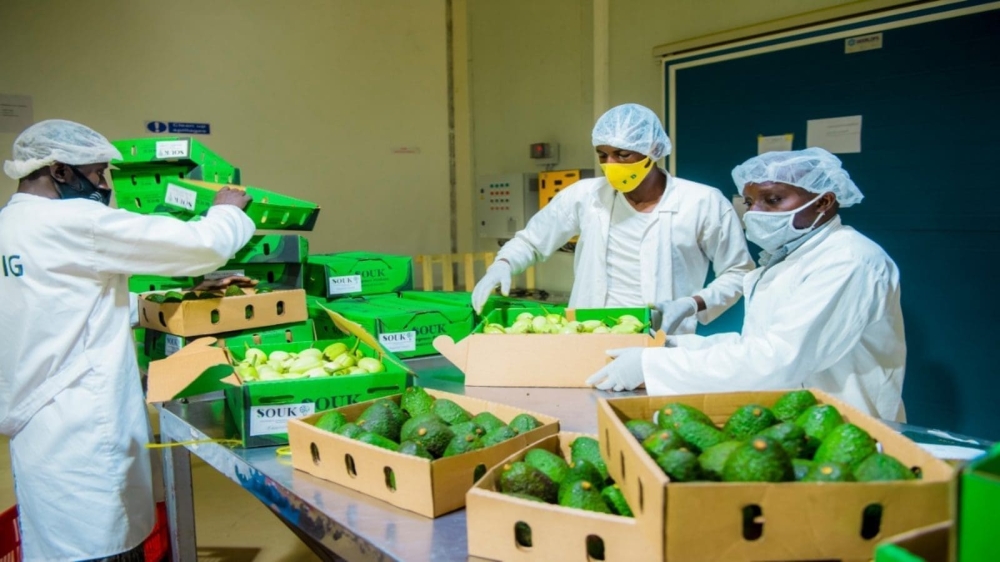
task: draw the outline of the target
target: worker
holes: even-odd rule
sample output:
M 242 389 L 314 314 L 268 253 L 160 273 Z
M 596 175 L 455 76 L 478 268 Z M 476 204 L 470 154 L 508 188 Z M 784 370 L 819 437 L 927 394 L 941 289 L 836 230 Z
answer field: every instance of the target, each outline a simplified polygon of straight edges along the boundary
M 632 348 L 608 351 L 615 359 L 586 381 L 604 390 L 631 390 L 645 383 L 648 392 L 655 395 L 788 389 L 806 387 L 820 389 L 873 416 L 904 422 L 902 395 L 906 351 L 897 266 L 881 247 L 841 221 L 838 210 L 859 203 L 864 197 L 836 157 L 819 147 L 799 151 L 773 152 L 754 157 L 734 169 L 732 176 L 749 209 L 744 218 L 747 238 L 762 248 L 761 266 L 743 280 L 747 308 L 742 332 L 701 337 L 690 335 L 668 338 L 667 347 L 644 350 Z
M 0 317 L 0 433 L 10 436 L 10 451 L 19 515 L 24 561 L 143 560 L 142 544 L 153 528 L 155 519 L 149 451 L 150 429 L 130 326 L 135 304 L 127 289 L 128 275 L 198 276 L 219 268 L 249 241 L 256 227 L 243 211 L 251 199 L 241 190 L 222 189 L 201 221 L 185 222 L 169 217 L 146 216 L 108 208 L 111 193 L 104 176 L 110 161 L 123 158 L 117 149 L 96 131 L 71 121 L 49 120 L 30 126 L 17 137 L 3 171 L 19 185 L 0 215 L 0 254 L 3 260 L 0 292 L 5 298 Z
M 731 203 L 715 188 L 674 177 L 655 164 L 671 152 L 671 143 L 657 117 L 650 109 L 633 103 L 612 108 L 599 118 L 592 131 L 592 141 L 605 177 L 580 180 L 561 191 L 503 246 L 472 293 L 472 305 L 479 313 L 497 285 L 508 296 L 512 276 L 551 256 L 574 236 L 579 236 L 575 257 L 575 276 L 569 303 L 571 308 L 653 307 L 653 328 L 672 334 L 694 333 L 697 322 L 710 323 L 740 298 L 743 276 L 753 268 L 738 217 Z M 705 286 L 710 261 L 716 278 Z

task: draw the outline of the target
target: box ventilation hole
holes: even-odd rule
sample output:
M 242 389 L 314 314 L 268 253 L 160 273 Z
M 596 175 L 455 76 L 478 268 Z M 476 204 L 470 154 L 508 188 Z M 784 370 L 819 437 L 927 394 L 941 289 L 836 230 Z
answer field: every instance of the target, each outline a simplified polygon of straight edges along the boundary
M 621 480 L 625 481 L 626 475 L 626 465 L 623 452 L 620 452 L 621 477 Z
M 285 312 L 285 303 L 282 301 L 278 301 L 276 305 L 276 311 L 279 316 L 283 315 Z
M 318 448 L 315 443 L 310 443 L 310 450 L 312 458 L 314 464 L 319 465 L 320 463 L 320 456 Z
M 393 470 L 390 467 L 386 466 L 383 470 L 385 477 L 385 483 L 387 488 L 391 491 L 396 491 L 396 482 Z
M 605 433 L 605 443 L 606 453 L 610 459 L 611 454 L 610 445 L 610 432 L 608 428 L 606 428 Z
M 160 324 L 165 327 L 167 326 L 164 315 L 162 311 L 161 310 L 158 314 Z
M 586 545 L 588 560 L 593 561 L 604 561 L 605 559 L 604 542 L 602 538 L 596 535 L 588 535 L 586 538 Z
M 531 527 L 526 523 L 522 521 L 518 521 L 514 526 L 514 531 L 515 543 L 518 549 L 523 550 L 531 549 L 532 545 L 532 534 Z
M 220 318 L 219 312 L 216 308 L 215 310 L 212 310 L 210 316 L 210 320 L 212 324 L 216 324 L 219 322 Z
M 880 531 L 883 509 L 882 505 L 877 503 L 866 506 L 863 512 L 862 516 L 861 537 L 869 541 L 879 535 Z
M 640 513 L 644 513 L 644 488 L 641 479 L 637 479 L 638 486 L 639 502 L 639 509 Z
M 475 467 L 473 477 L 473 483 L 477 482 L 480 479 L 485 475 L 487 468 L 485 464 L 480 464 Z
M 245 318 L 249 320 L 253 318 L 254 316 L 254 310 L 253 305 L 247 305 L 245 308 Z
M 357 475 L 355 464 L 353 457 L 349 454 L 345 454 L 345 464 L 347 472 L 351 477 L 356 477 Z
M 754 541 L 760 539 L 763 535 L 764 521 L 761 506 L 754 504 L 746 506 L 742 509 L 742 534 L 744 539 L 748 541 Z

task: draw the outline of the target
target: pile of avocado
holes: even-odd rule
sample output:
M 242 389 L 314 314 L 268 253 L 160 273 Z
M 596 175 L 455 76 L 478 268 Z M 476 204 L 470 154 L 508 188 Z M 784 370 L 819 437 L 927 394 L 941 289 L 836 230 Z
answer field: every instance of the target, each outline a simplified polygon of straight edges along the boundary
M 720 429 L 699 409 L 680 403 L 670 403 L 658 410 L 653 421 L 631 420 L 624 425 L 673 482 L 710 481 L 737 482 L 862 482 L 917 479 L 911 470 L 894 457 L 878 452 L 876 442 L 864 429 L 845 421 L 834 406 L 819 404 L 814 395 L 806 389 L 783 394 L 771 409 L 757 404 L 748 404 L 737 409 Z
M 230 285 L 223 291 L 169 291 L 165 293 L 150 293 L 145 296 L 145 300 L 152 302 L 164 304 L 177 303 L 184 301 L 210 299 L 216 299 L 224 297 L 241 296 L 248 294 L 241 287 L 234 285 Z M 257 286 L 254 291 L 254 294 L 262 294 L 272 292 L 272 288 L 265 286 Z
M 435 398 L 419 387 L 409 387 L 401 394 L 399 404 L 388 398 L 376 400 L 351 423 L 341 412 L 333 410 L 318 418 L 315 427 L 385 449 L 430 460 L 458 455 L 498 444 L 543 425 L 530 414 L 519 414 L 507 424 L 490 412 L 482 412 L 474 416 L 452 400 Z

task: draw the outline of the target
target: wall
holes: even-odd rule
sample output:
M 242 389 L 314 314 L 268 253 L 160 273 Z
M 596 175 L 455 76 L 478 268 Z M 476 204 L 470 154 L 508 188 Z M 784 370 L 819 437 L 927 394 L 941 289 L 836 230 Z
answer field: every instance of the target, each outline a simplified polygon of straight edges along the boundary
M 81 121 L 113 138 L 144 136 L 144 120 L 211 122 L 212 134 L 204 139 L 214 150 L 242 168 L 244 182 L 318 202 L 323 208 L 316 230 L 309 235 L 314 252 L 365 248 L 406 254 L 447 251 L 449 244 L 447 84 L 444 0 L 381 0 L 372 3 L 343 0 L 298 0 L 288 3 L 265 0 L 216 1 L 174 0 L 167 2 L 116 0 L 86 3 L 73 0 L 6 0 L 0 20 L 0 92 L 33 95 L 35 120 L 58 117 Z M 16 186 L 4 175 L 0 181 L 0 196 L 5 201 Z M 0 153 L 6 159 L 15 135 L 0 134 Z M 396 155 L 393 148 L 418 146 L 420 154 Z

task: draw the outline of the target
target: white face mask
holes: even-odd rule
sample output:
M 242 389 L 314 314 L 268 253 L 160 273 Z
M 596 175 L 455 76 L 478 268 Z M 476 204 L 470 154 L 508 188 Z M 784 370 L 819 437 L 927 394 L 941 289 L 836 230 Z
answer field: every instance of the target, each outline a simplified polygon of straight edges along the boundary
M 822 196 L 822 194 L 796 210 L 781 212 L 746 211 L 743 218 L 746 229 L 746 236 L 747 240 L 757 245 L 767 252 L 772 254 L 782 247 L 811 232 L 822 218 L 826 212 L 819 213 L 812 225 L 805 229 L 796 229 L 793 224 L 796 214 L 816 203 Z

